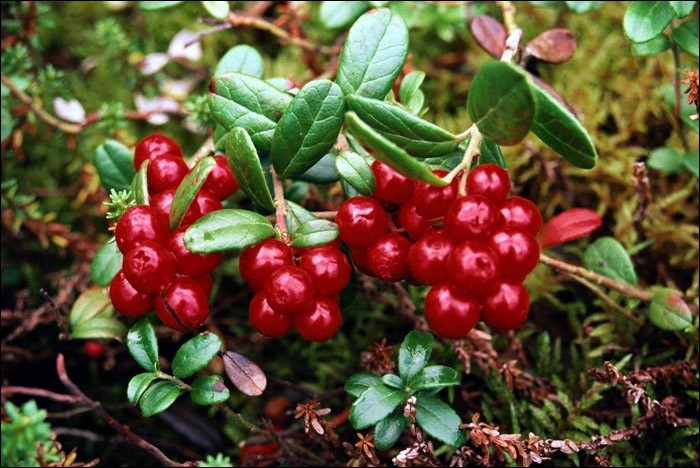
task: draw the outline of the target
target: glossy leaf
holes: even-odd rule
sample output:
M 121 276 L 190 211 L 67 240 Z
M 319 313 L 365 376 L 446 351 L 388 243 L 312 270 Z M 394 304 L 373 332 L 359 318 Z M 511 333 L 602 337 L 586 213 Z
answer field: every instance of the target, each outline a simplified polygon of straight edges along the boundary
M 322 219 L 312 219 L 301 224 L 298 229 L 292 233 L 292 245 L 295 247 L 312 247 L 326 244 L 335 240 L 338 236 L 338 227 L 333 221 Z
M 275 236 L 275 230 L 271 223 L 264 216 L 250 211 L 238 209 L 225 209 L 210 213 L 201 218 L 186 230 L 183 240 L 188 249 L 197 253 L 209 253 L 230 250 L 241 250 L 260 241 Z
M 525 53 L 538 59 L 550 63 L 560 63 L 570 60 L 577 48 L 577 42 L 571 32 L 566 29 L 560 28 L 555 28 L 544 32 L 535 37 L 525 48 Z
M 611 237 L 600 237 L 586 249 L 583 258 L 586 267 L 602 275 L 615 280 L 633 285 L 637 285 L 638 281 L 634 266 L 629 255 L 620 242 Z
M 217 375 L 212 376 L 205 376 L 199 377 L 193 381 L 190 396 L 193 402 L 200 405 L 212 405 L 222 403 L 229 399 L 230 392 L 224 383 L 222 378 Z
M 156 373 L 150 372 L 135 375 L 128 383 L 127 394 L 128 401 L 133 405 L 137 404 L 144 393 L 150 385 L 157 377 Z
M 200 189 L 204 184 L 209 174 L 217 164 L 212 157 L 206 157 L 200 161 L 188 174 L 179 185 L 175 193 L 169 215 L 169 221 L 171 230 L 175 230 L 179 227 L 181 222 Z
M 405 389 L 405 384 L 403 379 L 397 375 L 393 374 L 384 374 L 382 378 L 383 383 L 390 387 L 400 389 Z
M 71 334 L 72 338 L 81 339 L 116 339 L 121 340 L 126 332 L 126 328 L 116 317 L 108 295 L 100 288 L 94 287 L 86 290 L 80 295 L 73 305 L 69 315 L 69 320 L 71 327 Z
M 352 151 L 342 151 L 335 159 L 335 166 L 341 178 L 364 196 L 372 196 L 375 188 L 375 179 L 369 163 L 365 158 Z
M 468 96 L 468 110 L 470 118 L 474 121 L 481 133 L 487 138 L 501 145 L 513 145 L 522 140 L 529 130 L 536 112 L 536 101 L 527 75 L 512 65 L 499 61 L 493 61 L 485 64 L 479 69 L 470 86 Z
M 335 156 L 332 152 L 326 154 L 313 166 L 301 174 L 295 177 L 298 180 L 320 184 L 325 184 L 337 182 L 339 178 L 339 175 L 335 166 Z
M 361 1 L 322 1 L 320 5 L 319 16 L 321 22 L 326 28 L 333 29 L 338 29 L 343 28 L 351 24 L 359 17 L 370 8 L 369 2 Z
M 131 189 L 131 182 L 135 175 L 135 171 L 133 163 L 133 155 L 131 150 L 116 140 L 108 140 L 97 148 L 94 162 L 102 184 L 108 191 L 112 189 L 119 190 Z
M 184 2 L 182 1 L 138 1 L 137 4 L 140 9 L 148 11 L 153 10 L 163 9 L 168 8 Z
M 689 15 L 693 12 L 694 7 L 697 2 L 694 0 L 689 1 L 668 1 L 677 18 L 683 18 Z
M 671 173 L 677 173 L 682 172 L 685 168 L 683 157 L 679 152 L 667 147 L 663 147 L 653 150 L 647 162 L 647 166 L 656 169 Z
M 457 372 L 452 368 L 440 365 L 436 365 L 432 366 L 429 366 L 422 369 L 414 375 L 410 382 L 410 387 L 415 390 L 434 388 L 443 388 L 449 386 L 459 385 L 460 381 L 460 378 Z
M 288 232 L 292 235 L 304 224 L 307 222 L 312 221 L 317 219 L 312 213 L 296 203 L 286 200 L 286 209 L 285 219 Z
M 386 450 L 392 447 L 400 437 L 407 423 L 402 411 L 396 411 L 391 414 L 377 423 L 374 432 L 374 443 L 377 449 L 382 450 Z
M 143 417 L 146 418 L 162 412 L 169 408 L 176 400 L 181 395 L 182 391 L 176 384 L 168 380 L 164 380 L 156 383 L 146 390 L 139 402 L 139 406 L 142 412 Z
M 404 21 L 390 10 L 384 8 L 362 15 L 351 27 L 340 57 L 336 81 L 346 95 L 356 94 L 370 98 L 383 99 L 391 88 L 399 74 L 405 62 L 408 50 L 408 30 Z
M 277 173 L 285 177 L 293 177 L 301 174 L 318 162 L 331 148 L 335 143 L 342 125 L 345 106 L 342 90 L 333 82 L 326 80 L 316 80 L 306 84 L 293 99 L 289 107 L 279 121 L 273 136 L 271 150 L 271 158 Z
M 698 59 L 699 51 L 699 46 L 700 42 L 698 29 L 699 25 L 698 20 L 693 20 L 691 21 L 686 21 L 678 27 L 673 29 L 672 36 L 673 41 L 684 51 Z
M 216 355 L 220 349 L 222 344 L 221 340 L 216 334 L 205 332 L 190 339 L 181 346 L 177 351 L 172 362 L 172 371 L 175 377 L 182 378 L 188 377 L 205 368 L 208 364 Z
M 598 156 L 592 141 L 586 130 L 574 115 L 552 96 L 539 86 L 531 86 L 537 103 L 537 109 L 531 129 L 541 140 L 568 161 L 580 168 L 589 169 L 594 167 Z
M 72 338 L 79 339 L 115 339 L 121 341 L 126 331 L 126 327 L 116 316 L 113 311 L 109 314 L 102 314 L 88 321 L 80 323 L 73 328 L 71 334 Z
M 425 78 L 425 72 L 418 70 L 413 70 L 403 77 L 399 89 L 399 101 L 406 106 L 407 110 L 413 114 L 418 114 L 421 110 L 423 106 L 425 98 L 424 93 L 419 89 Z
M 228 130 L 239 126 L 246 130 L 257 148 L 263 150 L 270 150 L 272 139 L 277 123 L 291 102 L 292 96 L 279 90 L 267 82 L 245 74 L 232 72 L 216 76 L 212 79 L 210 86 L 210 109 L 215 120 Z
M 375 375 L 367 373 L 359 373 L 351 376 L 346 382 L 343 389 L 349 394 L 357 398 L 368 389 L 374 386 L 382 385 L 382 379 Z
M 131 182 L 131 189 L 133 196 L 133 198 L 137 205 L 149 205 L 148 179 L 147 178 L 147 169 L 150 163 L 150 160 L 145 160 Z
M 6 104 L 6 101 L 3 96 L 3 101 L 0 107 L 0 121 L 1 125 L 0 130 L 0 141 L 4 141 L 6 139 L 11 135 L 14 128 L 14 119 L 11 112 L 9 108 Z
M 114 277 L 122 267 L 123 255 L 118 248 L 115 241 L 109 241 L 100 248 L 92 259 L 90 267 L 90 279 L 99 286 L 104 287 L 108 287 Z
M 264 72 L 264 64 L 261 54 L 254 48 L 246 44 L 242 44 L 233 47 L 224 54 L 216 66 L 214 73 L 215 76 L 227 73 L 234 72 L 246 74 L 258 78 L 262 79 Z
M 464 431 L 458 428 L 462 423 L 461 419 L 453 409 L 445 403 L 435 397 L 426 395 L 419 395 L 417 399 L 416 408 L 416 421 L 420 427 L 424 430 L 431 436 L 447 444 L 454 446 L 460 446 L 464 441 Z
M 663 330 L 676 331 L 684 330 L 692 325 L 693 316 L 689 307 L 676 291 L 664 288 L 656 288 L 653 292 L 652 299 L 648 311 L 649 318 L 652 323 Z
M 372 129 L 369 125 L 364 122 L 353 112 L 346 113 L 346 123 L 349 129 L 358 140 L 375 151 L 374 157 L 401 173 L 416 180 L 424 181 L 430 184 L 441 186 L 447 185 L 445 182 L 433 174 L 427 166 L 413 158 L 401 148 Z
M 656 36 L 662 33 L 674 17 L 674 13 L 668 1 L 635 1 L 630 4 L 625 13 L 623 20 L 623 25 L 624 31 L 629 40 L 636 43 L 649 41 Z
M 594 231 L 602 225 L 602 218 L 594 211 L 581 208 L 574 208 L 563 212 L 553 217 L 547 222 L 542 231 L 540 242 L 542 248 L 545 249 L 583 237 Z
M 359 96 L 348 96 L 347 100 L 348 106 L 359 118 L 377 132 L 413 156 L 423 158 L 441 156 L 451 152 L 458 146 L 459 142 L 454 135 L 431 123 L 418 117 L 411 113 L 401 108 L 379 100 L 366 98 Z
M 576 13 L 585 13 L 589 11 L 596 10 L 602 8 L 604 1 L 567 1 L 563 3 L 565 3 L 570 10 Z
M 671 44 L 668 38 L 665 34 L 661 34 L 648 41 L 641 43 L 632 43 L 632 51 L 635 56 L 647 56 L 663 52 L 671 48 Z
M 224 19 L 229 15 L 230 9 L 228 1 L 215 1 L 207 0 L 201 2 L 207 11 L 215 18 L 220 19 Z
M 483 139 L 480 148 L 479 164 L 495 164 L 504 168 L 506 167 L 505 159 L 499 145 L 487 139 Z
M 264 171 L 252 140 L 244 128 L 238 127 L 231 130 L 227 136 L 225 141 L 226 155 L 230 166 L 238 182 L 240 187 L 249 198 L 255 203 L 266 210 L 271 211 L 275 211 L 275 205 L 266 180 Z
M 158 344 L 154 329 L 148 318 L 142 318 L 129 329 L 126 340 L 127 348 L 136 362 L 144 369 L 148 371 L 158 370 L 159 366 Z
M 81 293 L 74 303 L 69 314 L 69 320 L 72 327 L 82 322 L 86 322 L 95 317 L 106 312 L 111 306 L 111 302 L 109 297 L 101 288 L 91 287 Z
M 470 24 L 472 34 L 479 45 L 493 57 L 499 59 L 503 53 L 507 37 L 507 32 L 502 23 L 495 18 L 488 15 L 476 15 L 473 19 Z
M 359 398 L 354 402 L 351 408 L 349 419 L 353 426 L 357 430 L 361 430 L 375 424 L 392 413 L 394 409 L 406 399 L 407 395 L 403 390 L 391 388 L 383 384 L 371 387 L 361 394 Z
M 399 370 L 399 374 L 405 381 L 409 381 L 422 369 L 426 366 L 432 350 L 433 344 L 433 338 L 432 334 L 422 332 L 412 331 L 406 336 L 399 349 L 398 366 Z
M 230 351 L 224 353 L 223 359 L 227 375 L 231 382 L 244 394 L 250 396 L 260 396 L 264 391 L 267 384 L 267 379 L 265 374 L 258 365 L 243 355 Z

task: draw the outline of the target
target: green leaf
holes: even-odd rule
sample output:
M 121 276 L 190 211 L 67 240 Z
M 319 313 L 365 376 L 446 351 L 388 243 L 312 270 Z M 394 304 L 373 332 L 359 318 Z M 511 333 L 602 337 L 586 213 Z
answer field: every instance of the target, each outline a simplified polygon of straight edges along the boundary
M 229 399 L 230 393 L 221 376 L 216 375 L 214 376 L 208 376 L 198 377 L 192 384 L 192 389 L 190 393 L 190 396 L 193 402 L 200 405 L 212 405 L 222 403 Z
M 108 311 L 111 307 L 111 302 L 109 297 L 101 288 L 91 287 L 80 294 L 74 303 L 69 315 L 70 326 L 74 326 L 92 319 Z
M 693 11 L 696 1 L 692 0 L 693 1 L 668 1 L 677 18 L 682 18 L 688 16 Z
M 312 247 L 326 244 L 335 240 L 338 235 L 338 228 L 336 224 L 330 220 L 320 219 L 313 219 L 302 223 L 292 234 L 292 245 L 295 247 Z
M 5 104 L 5 100 L 4 99 L 1 107 L 0 105 L 0 120 L 1 124 L 0 137 L 0 141 L 4 141 L 5 139 L 9 137 L 13 130 L 14 126 L 14 120 L 11 113 L 9 109 Z
M 635 56 L 647 56 L 663 52 L 671 48 L 671 43 L 665 34 L 659 34 L 659 35 L 648 41 L 641 43 L 632 43 L 632 51 Z
M 136 362 L 144 369 L 148 371 L 158 370 L 159 366 L 158 344 L 154 329 L 150 321 L 146 318 L 142 318 L 129 329 L 126 340 L 129 351 Z
M 71 327 L 71 337 L 78 339 L 116 339 L 121 340 L 126 332 L 126 327 L 117 319 L 109 297 L 101 288 L 94 287 L 88 289 L 81 294 L 75 302 L 69 314 L 69 320 Z
M 381 378 L 375 375 L 366 373 L 359 373 L 351 376 L 346 382 L 343 389 L 349 394 L 357 398 L 363 393 L 371 387 L 382 385 L 382 381 Z
M 365 158 L 352 151 L 342 151 L 335 159 L 335 166 L 341 178 L 360 193 L 367 196 L 372 196 L 375 189 L 375 179 L 369 163 Z
M 443 186 L 447 185 L 447 183 L 433 174 L 427 166 L 413 158 L 398 146 L 375 131 L 370 126 L 364 122 L 353 112 L 348 112 L 346 115 L 346 123 L 349 129 L 358 140 L 375 151 L 374 157 L 386 164 L 395 170 L 413 179 L 424 181 L 432 185 Z
M 135 173 L 133 162 L 133 156 L 131 150 L 116 140 L 109 140 L 97 148 L 94 162 L 101 181 L 105 189 L 125 190 L 131 188 L 131 182 L 134 177 Z
M 487 138 L 501 145 L 514 145 L 524 138 L 530 128 L 536 113 L 536 102 L 533 93 L 533 87 L 526 73 L 507 63 L 500 61 L 491 61 L 481 67 L 472 81 L 468 95 L 468 110 L 470 118 L 474 121 L 481 133 Z
M 405 384 L 403 379 L 397 375 L 393 374 L 386 374 L 381 377 L 383 382 L 390 387 L 400 389 L 405 389 Z
M 370 98 L 381 99 L 389 92 L 400 72 L 406 59 L 408 48 L 408 30 L 402 18 L 387 9 L 380 9 L 363 15 L 351 27 L 340 57 L 336 81 L 346 95 L 356 94 Z
M 320 22 L 327 28 L 332 29 L 338 29 L 346 27 L 352 23 L 371 7 L 366 1 L 351 1 L 347 2 L 333 1 L 322 1 L 320 6 L 319 15 Z
M 598 157 L 596 150 L 590 137 L 585 129 L 574 115 L 543 89 L 533 84 L 532 88 L 537 102 L 537 111 L 531 129 L 542 141 L 571 163 L 580 168 L 589 169 L 594 167 Z
M 342 126 L 345 106 L 342 90 L 334 83 L 327 80 L 315 80 L 306 84 L 293 99 L 290 105 L 279 121 L 272 140 L 271 151 L 271 159 L 278 174 L 290 178 L 301 174 L 318 162 L 331 148 L 335 143 Z
M 698 58 L 699 52 L 699 46 L 700 42 L 698 30 L 699 26 L 697 18 L 696 20 L 687 21 L 672 30 L 672 39 L 682 50 L 695 57 Z
M 99 249 L 91 262 L 90 269 L 90 279 L 99 286 L 103 287 L 107 287 L 121 268 L 123 259 L 123 255 L 118 248 L 115 241 L 109 241 Z
M 420 118 L 409 112 L 399 107 L 380 100 L 366 98 L 359 96 L 347 96 L 347 101 L 349 109 L 356 113 L 359 118 L 380 134 L 413 156 L 424 158 L 441 156 L 451 152 L 459 145 L 456 136 L 429 122 Z
M 663 147 L 653 150 L 647 162 L 648 167 L 649 167 L 671 173 L 677 173 L 682 172 L 685 168 L 683 156 L 671 148 Z
M 442 365 L 435 365 L 423 368 L 412 378 L 409 384 L 411 388 L 415 390 L 433 388 L 441 388 L 449 386 L 459 385 L 460 381 L 460 378 L 456 370 Z
M 381 420 L 376 424 L 374 432 L 374 442 L 377 449 L 386 450 L 392 447 L 400 437 L 407 423 L 402 411 L 395 411 L 387 417 Z
M 399 101 L 408 107 L 412 113 L 416 113 L 412 107 L 412 103 L 420 93 L 421 94 L 420 88 L 426 76 L 425 72 L 418 70 L 414 70 L 403 77 L 399 89 Z M 419 107 L 416 111 L 420 110 Z
M 210 109 L 215 120 L 228 130 L 238 127 L 243 127 L 249 134 L 257 149 L 270 151 L 272 139 L 278 121 L 282 116 L 292 100 L 292 96 L 279 90 L 272 85 L 255 77 L 240 73 L 231 72 L 216 76 L 212 80 L 210 87 Z
M 256 49 L 248 45 L 243 44 L 235 46 L 230 49 L 222 56 L 215 69 L 214 76 L 232 72 L 242 73 L 262 79 L 264 74 L 264 63 L 261 55 Z
M 298 180 L 310 182 L 318 184 L 325 184 L 337 182 L 339 178 L 339 175 L 335 167 L 335 156 L 332 152 L 326 154 L 312 167 L 301 174 L 295 177 Z
M 658 35 L 661 34 L 674 17 L 674 12 L 668 1 L 635 1 L 630 4 L 625 13 L 623 20 L 623 25 L 624 31 L 629 40 L 637 43 L 646 42 Z
M 309 221 L 312 221 L 318 219 L 312 213 L 296 203 L 287 200 L 286 203 L 287 212 L 285 215 L 285 219 L 288 232 L 292 235 L 304 224 Z
M 563 3 L 565 3 L 570 10 L 578 14 L 585 13 L 589 11 L 596 10 L 602 8 L 604 1 L 567 1 Z
M 700 130 L 700 120 L 694 120 L 690 117 L 697 113 L 695 106 L 691 103 L 688 103 L 686 99 L 681 99 L 681 118 L 684 124 L 690 128 L 697 134 Z M 666 84 L 661 86 L 660 89 L 662 98 L 670 109 L 675 109 L 675 89 L 671 83 Z
M 637 285 L 638 281 L 634 266 L 629 255 L 620 242 L 611 237 L 601 237 L 593 243 L 589 245 L 584 254 L 583 259 L 586 267 L 606 277 L 633 285 Z
M 72 338 L 81 339 L 115 339 L 121 341 L 126 331 L 126 326 L 114 315 L 113 310 L 109 315 L 105 314 L 100 315 L 88 321 L 80 323 L 73 328 L 71 334 Z
M 216 165 L 215 159 L 211 157 L 207 157 L 200 160 L 197 164 L 182 181 L 175 192 L 169 215 L 170 229 L 174 231 L 179 227 L 181 222 L 200 189 L 204 184 L 209 174 Z
M 228 1 L 202 1 L 201 3 L 208 12 L 214 17 L 218 19 L 224 19 L 229 15 L 230 9 Z
M 354 402 L 351 408 L 349 419 L 353 426 L 357 430 L 361 430 L 375 424 L 390 414 L 398 405 L 404 401 L 407 396 L 403 390 L 393 389 L 382 384 L 380 385 L 371 387 L 361 394 L 359 398 Z
M 171 406 L 183 391 L 176 384 L 168 380 L 164 380 L 156 383 L 149 388 L 142 396 L 139 402 L 139 406 L 142 412 L 143 417 L 146 418 L 162 412 Z
M 149 205 L 148 179 L 147 178 L 147 169 L 150 163 L 150 160 L 145 160 L 141 165 L 140 169 L 134 177 L 131 183 L 131 190 L 135 201 L 137 205 Z
M 399 355 L 398 360 L 399 374 L 405 381 L 409 381 L 422 369 L 426 366 L 432 350 L 433 344 L 433 338 L 432 334 L 415 331 L 411 331 L 406 337 L 399 348 Z
M 150 385 L 157 377 L 156 373 L 150 372 L 135 375 L 129 382 L 127 389 L 127 397 L 129 402 L 134 405 L 138 404 L 139 400 Z
M 683 158 L 683 162 L 686 168 L 697 178 L 699 177 L 700 169 L 700 155 L 697 151 L 695 152 L 687 153 Z
M 236 249 L 237 250 L 243 249 L 260 241 L 275 236 L 275 230 L 271 223 L 262 215 L 249 211 L 238 209 L 225 209 L 210 213 L 201 218 L 187 229 L 184 236 L 184 243 L 190 251 L 197 253 L 210 253 Z
M 188 377 L 205 368 L 208 364 L 216 355 L 220 349 L 222 344 L 221 340 L 216 334 L 205 332 L 194 337 L 185 342 L 177 351 L 172 362 L 172 371 L 175 377 L 182 378 Z
M 275 205 L 265 178 L 265 174 L 256 150 L 252 140 L 244 128 L 238 127 L 231 130 L 226 138 L 226 155 L 233 172 L 241 188 L 248 197 L 257 205 L 269 211 L 275 211 Z
M 464 431 L 458 428 L 462 423 L 460 418 L 452 408 L 440 400 L 434 397 L 426 395 L 421 395 L 417 397 L 416 410 L 416 421 L 420 427 L 426 431 L 431 436 L 443 442 L 453 446 L 460 446 L 464 441 Z
M 168 8 L 179 4 L 184 2 L 182 1 L 138 1 L 137 3 L 138 7 L 142 10 L 148 11 Z
M 480 148 L 479 164 L 495 164 L 506 169 L 506 165 L 504 157 L 499 145 L 487 139 L 483 139 Z
M 676 331 L 684 330 L 692 325 L 692 314 L 689 307 L 676 291 L 664 288 L 655 288 L 648 311 L 649 318 L 652 323 L 663 330 Z

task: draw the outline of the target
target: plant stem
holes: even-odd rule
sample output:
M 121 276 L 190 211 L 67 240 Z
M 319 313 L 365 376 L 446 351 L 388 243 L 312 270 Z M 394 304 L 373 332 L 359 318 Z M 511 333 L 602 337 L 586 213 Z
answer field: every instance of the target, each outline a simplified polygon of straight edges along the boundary
M 465 172 L 462 178 L 465 181 L 472 163 L 474 156 L 479 153 L 479 150 L 483 137 L 475 125 L 470 126 L 472 136 L 463 157 L 462 161 L 449 173 L 442 179 L 449 183 L 461 172 Z M 460 195 L 466 195 L 466 193 L 461 193 L 462 186 L 460 189 Z
M 276 212 L 275 217 L 277 230 L 281 236 L 281 240 L 286 243 L 290 242 L 289 236 L 287 230 L 285 215 L 286 215 L 286 202 L 284 196 L 284 188 L 282 180 L 277 174 L 272 164 L 270 167 L 273 183 L 275 204 L 276 204 Z
M 188 166 L 192 168 L 197 165 L 198 162 L 214 152 L 216 148 L 215 147 L 212 137 L 208 137 L 199 149 L 195 153 L 189 161 Z
M 690 147 L 684 132 L 682 117 L 682 101 L 681 78 L 681 66 L 680 51 L 676 42 L 672 39 L 672 47 L 674 62 L 674 92 L 675 96 L 674 107 L 674 114 L 676 122 L 676 128 L 683 147 L 686 152 L 690 152 Z
M 161 371 L 156 372 L 157 377 L 166 380 L 168 380 L 176 384 L 180 388 L 189 392 L 192 390 L 191 386 L 174 376 L 172 376 Z

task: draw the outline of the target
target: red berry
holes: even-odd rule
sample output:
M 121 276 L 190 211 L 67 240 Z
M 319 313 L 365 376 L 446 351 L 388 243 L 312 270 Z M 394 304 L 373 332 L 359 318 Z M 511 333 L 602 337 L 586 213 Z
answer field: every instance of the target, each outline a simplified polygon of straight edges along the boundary
M 210 191 L 216 197 L 219 199 L 224 199 L 236 192 L 239 186 L 226 157 L 222 155 L 214 156 L 216 164 L 208 176 L 204 184 L 203 188 Z
M 311 249 L 301 257 L 299 264 L 300 268 L 306 271 L 312 279 L 317 294 L 323 296 L 332 296 L 340 293 L 349 282 L 351 274 L 351 268 L 346 256 L 339 250 L 333 247 L 324 246 Z
M 436 284 L 445 280 L 446 276 L 448 258 L 454 247 L 454 241 L 447 236 L 444 232 L 436 230 L 430 230 L 419 241 L 410 246 L 408 257 L 408 265 L 411 273 L 414 280 L 421 284 Z
M 165 155 L 170 155 L 182 158 L 183 154 L 179 145 L 173 140 L 163 135 L 157 133 L 145 137 L 139 141 L 135 148 L 134 163 L 136 170 L 140 169 L 142 163 L 147 159 L 153 161 Z
M 189 171 L 187 165 L 181 157 L 165 155 L 149 163 L 147 171 L 147 176 L 150 193 L 157 193 L 172 188 L 177 188 Z
M 336 222 L 339 228 L 339 236 L 349 247 L 354 248 L 364 249 L 369 247 L 383 234 L 387 231 L 387 217 L 380 202 L 372 198 L 362 196 L 358 196 L 345 201 L 340 208 L 336 216 Z
M 448 259 L 447 278 L 455 288 L 455 292 L 464 295 L 482 295 L 492 291 L 501 272 L 497 253 L 487 245 L 473 241 L 465 241 L 455 248 Z
M 164 219 L 167 225 L 169 222 L 169 215 L 176 190 L 177 189 L 173 188 L 155 194 L 150 197 L 150 206 L 154 208 Z M 195 203 L 190 205 L 180 224 L 180 228 L 186 228 L 199 218 L 198 208 Z
M 508 172 L 503 168 L 494 164 L 481 164 L 469 173 L 467 181 L 467 192 L 471 195 L 481 194 L 485 196 L 498 206 L 502 205 L 506 200 L 511 189 L 511 181 Z
M 371 167 L 375 180 L 375 188 L 373 197 L 383 202 L 395 204 L 401 204 L 407 201 L 413 194 L 415 185 L 414 181 L 402 175 L 382 162 L 375 160 Z
M 398 214 L 398 220 L 401 227 L 404 228 L 409 237 L 414 241 L 418 239 L 428 230 L 431 225 L 428 221 L 417 213 L 415 203 L 413 199 L 411 199 L 400 207 Z
M 464 297 L 455 293 L 452 287 L 446 283 L 442 283 L 431 288 L 425 300 L 425 317 L 433 332 L 444 338 L 453 339 L 463 338 L 471 331 L 479 320 L 481 313 L 481 305 L 475 297 Z
M 534 236 L 538 235 L 543 223 L 543 220 L 538 208 L 533 202 L 525 198 L 517 196 L 513 196 L 506 201 L 500 210 L 506 226 L 516 227 L 524 230 Z
M 242 253 L 239 260 L 239 267 L 242 277 L 248 284 L 252 291 L 257 292 L 263 289 L 266 281 L 275 271 L 284 266 L 290 266 L 294 264 L 292 250 L 291 248 L 279 240 L 270 238 L 262 241 L 252 246 L 245 249 Z
M 156 298 L 155 307 L 157 315 L 164 324 L 177 331 L 185 331 L 198 328 L 208 319 L 209 309 L 208 298 L 195 280 L 187 276 L 180 276 L 175 278 L 165 290 Z
M 223 206 L 222 202 L 210 191 L 202 189 L 196 196 L 193 205 L 196 205 L 197 217 L 198 218 L 215 211 L 221 210 Z M 191 207 L 188 209 L 192 209 L 192 205 Z
M 86 354 L 92 358 L 96 359 L 102 356 L 105 350 L 105 348 L 103 344 L 97 341 L 90 340 L 84 343 L 84 350 Z
M 342 249 L 342 244 L 339 238 L 336 239 L 328 243 L 319 246 L 313 247 L 294 247 L 293 250 L 296 255 L 300 257 L 304 255 L 308 252 L 318 247 L 331 247 L 340 250 Z
M 159 212 L 151 206 L 143 205 L 137 205 L 128 209 L 119 220 L 116 226 L 115 233 L 116 241 L 121 253 L 126 254 L 140 243 L 149 240 L 161 243 L 165 243 L 169 235 L 169 228 L 167 223 Z
M 211 295 L 213 284 L 213 280 L 210 274 L 207 274 L 199 276 L 193 278 L 197 283 L 204 293 L 208 299 Z
M 499 211 L 491 201 L 482 195 L 469 195 L 467 196 L 458 198 L 450 207 L 445 216 L 444 223 L 445 229 L 450 236 L 457 241 L 462 241 L 470 239 L 475 240 L 485 238 L 496 226 L 500 219 Z
M 340 328 L 342 320 L 341 312 L 337 302 L 334 299 L 325 297 L 318 297 L 313 302 L 311 306 L 302 314 L 294 317 L 294 324 L 300 334 L 304 339 L 315 342 L 324 342 L 334 337 Z
M 311 305 L 315 294 L 313 282 L 308 273 L 300 268 L 295 266 L 283 266 L 273 273 L 266 282 L 263 290 L 270 306 L 276 311 L 283 314 L 293 315 L 302 313 Z
M 374 276 L 374 273 L 371 268 L 369 263 L 368 250 L 366 249 L 351 249 L 351 254 L 353 262 L 358 270 L 365 274 L 370 276 Z
M 202 254 L 192 253 L 186 246 L 183 240 L 186 229 L 182 228 L 173 233 L 167 243 L 167 248 L 173 253 L 177 260 L 177 269 L 178 273 L 195 277 L 211 273 L 220 263 L 223 257 L 222 253 Z
M 498 254 L 501 266 L 501 276 L 504 280 L 516 282 L 524 280 L 527 275 L 534 269 L 539 260 L 539 245 L 533 236 L 520 229 L 516 228 L 504 227 L 494 232 L 490 237 L 489 244 L 494 250 Z
M 388 282 L 395 282 L 403 280 L 407 277 L 409 272 L 408 265 L 408 255 L 411 244 L 407 238 L 397 233 L 387 233 L 378 239 L 367 251 L 369 267 L 376 277 Z
M 283 335 L 290 331 L 293 325 L 292 318 L 288 315 L 279 313 L 272 309 L 263 293 L 257 293 L 253 298 L 249 307 L 249 319 L 254 328 L 261 334 L 271 337 L 278 337 Z
M 149 294 L 155 294 L 168 285 L 174 277 L 177 270 L 177 262 L 176 257 L 161 244 L 151 241 L 145 241 L 134 248 L 126 254 L 123 260 L 123 267 L 124 274 L 128 281 L 137 291 Z
M 413 199 L 415 203 L 417 214 L 428 220 L 439 218 L 443 216 L 457 195 L 458 190 L 457 185 L 457 180 L 455 179 L 449 185 L 442 187 L 436 186 L 423 182 L 417 184 L 416 190 Z M 449 172 L 442 170 L 437 170 L 433 171 L 436 176 L 442 178 Z
M 512 330 L 520 326 L 527 318 L 530 302 L 529 295 L 526 288 L 521 283 L 500 283 L 495 292 L 485 297 L 483 301 L 482 319 L 487 325 L 495 330 L 500 331 Z
M 150 312 L 153 308 L 153 296 L 139 292 L 129 283 L 124 274 L 123 270 L 120 270 L 111 281 L 109 289 L 109 294 L 113 307 L 124 316 L 131 317 L 140 317 Z

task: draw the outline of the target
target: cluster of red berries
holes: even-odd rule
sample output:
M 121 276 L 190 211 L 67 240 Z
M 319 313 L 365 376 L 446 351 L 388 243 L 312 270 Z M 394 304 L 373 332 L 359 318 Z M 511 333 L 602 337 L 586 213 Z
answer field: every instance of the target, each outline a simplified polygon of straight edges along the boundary
M 529 294 L 521 283 L 539 260 L 539 247 L 536 237 L 542 225 L 542 218 L 535 204 L 524 198 L 515 196 L 508 198 L 512 183 L 506 170 L 496 165 L 483 164 L 471 171 L 466 180 L 467 196 L 458 196 L 458 179 L 443 188 L 409 179 L 379 161 L 375 161 L 372 166 L 376 184 L 373 197 L 356 197 L 348 200 L 341 206 L 336 218 L 340 237 L 351 249 L 353 261 L 360 271 L 388 282 L 406 280 L 414 284 L 433 286 L 424 301 L 426 319 L 435 333 L 446 338 L 456 339 L 465 336 L 480 319 L 495 330 L 515 329 L 526 319 L 529 308 Z M 435 176 L 443 177 L 448 173 L 437 169 Z
M 178 229 L 171 233 L 169 227 L 169 213 L 177 187 L 189 172 L 180 147 L 176 142 L 160 134 L 144 137 L 135 148 L 134 165 L 138 171 L 144 161 L 150 160 L 147 171 L 150 200 L 150 205 L 138 205 L 127 209 L 116 224 L 115 235 L 118 248 L 124 255 L 122 267 L 111 282 L 109 290 L 111 301 L 116 310 L 128 317 L 140 317 L 155 309 L 162 322 L 173 329 L 181 331 L 198 328 L 206 321 L 209 311 L 208 299 L 212 289 L 212 279 L 210 274 L 221 262 L 222 254 L 196 254 L 189 251 L 183 241 L 185 229 L 196 220 L 211 212 L 222 208 L 221 200 L 233 194 L 239 187 L 224 155 L 214 157 L 216 164 L 185 215 Z
M 244 250 L 239 261 L 241 275 L 255 294 L 249 306 L 249 319 L 255 329 L 266 336 L 277 337 L 286 334 L 294 326 L 304 339 L 316 342 L 326 341 L 335 336 L 341 326 L 340 294 L 350 280 L 351 266 L 346 256 L 340 249 L 340 243 L 336 241 L 319 247 L 294 249 L 278 239 L 266 239 Z

